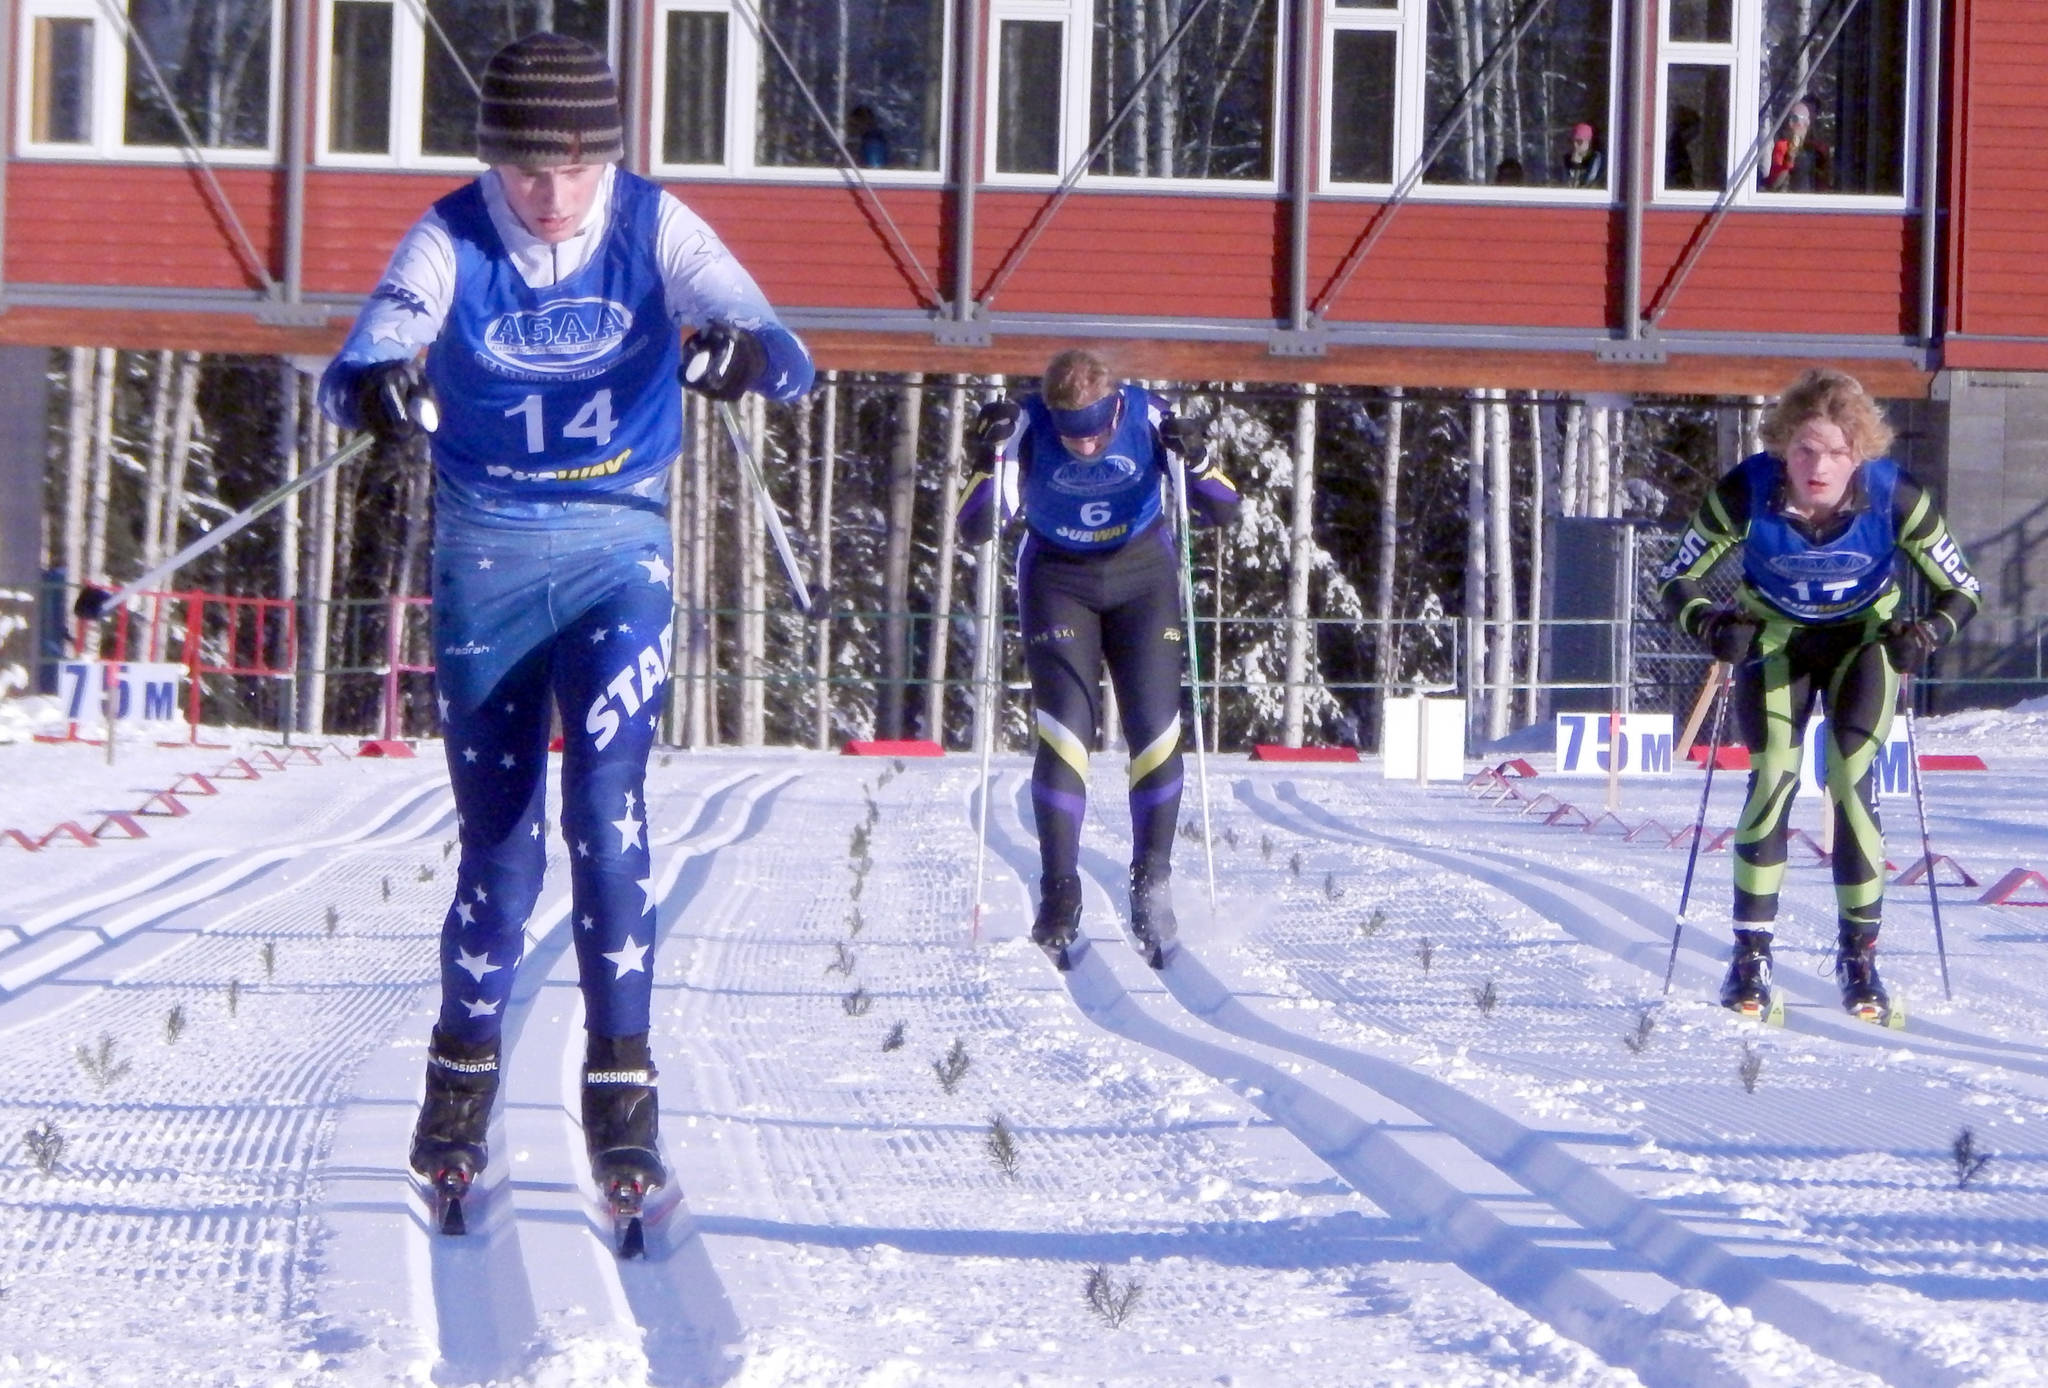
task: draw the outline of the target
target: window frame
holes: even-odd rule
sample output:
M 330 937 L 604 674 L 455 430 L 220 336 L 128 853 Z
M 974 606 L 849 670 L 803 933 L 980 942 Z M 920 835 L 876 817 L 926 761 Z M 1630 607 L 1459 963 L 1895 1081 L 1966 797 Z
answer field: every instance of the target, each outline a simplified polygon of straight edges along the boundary
M 796 184 L 842 184 L 854 175 L 838 162 L 812 167 L 791 167 L 756 163 L 760 106 L 757 96 L 764 64 L 779 64 L 782 60 L 762 36 L 753 20 L 759 9 L 726 0 L 657 0 L 648 41 L 651 49 L 649 176 L 658 179 L 773 181 Z M 666 144 L 668 51 L 666 15 L 676 10 L 726 14 L 727 18 L 726 88 L 726 159 L 719 163 L 667 163 L 659 157 Z M 939 92 L 936 160 L 934 169 L 859 169 L 860 176 L 874 186 L 944 187 L 950 179 L 953 134 L 951 117 L 955 64 L 955 7 L 947 0 L 934 0 L 941 8 L 942 27 L 939 45 Z
M 391 151 L 384 153 L 332 150 L 333 48 L 334 14 L 338 0 L 319 0 L 316 16 L 318 46 L 315 63 L 312 163 L 317 167 L 374 170 L 399 170 L 474 174 L 485 166 L 472 155 L 432 155 L 421 150 L 426 107 L 424 85 L 429 43 L 438 42 L 427 30 L 420 13 L 425 0 L 369 0 L 392 8 L 392 51 L 390 91 Z M 622 0 L 604 0 L 607 12 L 607 62 L 619 73 L 620 15 Z
M 1342 6 L 1335 0 L 1324 0 L 1317 82 L 1318 124 L 1317 192 L 1333 198 L 1385 199 L 1421 156 L 1426 138 L 1427 0 L 1398 0 L 1395 7 Z M 1396 88 L 1391 181 L 1381 183 L 1336 180 L 1331 173 L 1335 32 L 1358 29 L 1392 29 L 1397 33 Z M 1523 185 L 1434 183 L 1418 178 L 1409 194 L 1410 200 L 1435 202 L 1532 203 L 1609 207 L 1619 200 L 1621 191 L 1614 176 L 1617 120 L 1625 94 L 1625 3 L 1609 0 L 1609 75 L 1606 110 L 1601 125 L 1603 166 L 1609 171 L 1606 187 L 1587 189 L 1545 184 Z
M 25 160 L 71 162 L 104 160 L 157 165 L 183 165 L 190 159 L 183 144 L 128 144 L 123 137 L 131 49 L 124 34 L 116 32 L 97 0 L 20 0 L 15 17 L 16 86 L 14 155 Z M 84 19 L 93 25 L 87 104 L 92 138 L 83 142 L 35 141 L 30 134 L 34 128 L 34 26 L 38 19 Z M 267 78 L 266 143 L 259 147 L 199 146 L 208 163 L 224 167 L 270 167 L 279 164 L 283 147 L 282 122 L 286 21 L 284 0 L 269 0 L 271 37 Z
M 1680 42 L 1670 39 L 1671 7 L 1662 5 L 1652 106 L 1654 148 L 1658 153 L 1650 196 L 1655 205 L 1673 207 L 1713 207 L 1723 194 L 1720 190 L 1670 189 L 1664 186 L 1670 70 L 1673 66 L 1718 65 L 1730 67 L 1726 168 L 1735 169 L 1760 133 L 1763 100 L 1762 39 L 1765 0 L 1732 0 L 1734 14 L 1729 43 Z M 1730 206 L 1764 210 L 1904 212 L 1918 207 L 1919 135 L 1925 116 L 1920 102 L 1923 0 L 1904 0 L 1906 37 L 1903 61 L 1905 79 L 1900 94 L 1902 122 L 1901 190 L 1900 194 L 1773 192 L 1757 186 L 1758 168 L 1750 168 L 1729 199 Z

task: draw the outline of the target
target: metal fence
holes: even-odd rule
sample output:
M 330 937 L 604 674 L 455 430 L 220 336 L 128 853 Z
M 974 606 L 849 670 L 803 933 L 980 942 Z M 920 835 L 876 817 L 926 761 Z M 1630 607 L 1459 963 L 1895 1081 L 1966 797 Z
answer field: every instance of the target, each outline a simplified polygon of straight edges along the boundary
M 1416 693 L 1461 695 L 1468 700 L 1469 744 L 1484 745 L 1493 731 L 1547 723 L 1559 710 L 1620 708 L 1684 715 L 1706 676 L 1710 659 L 1664 620 L 1642 562 L 1625 615 L 1484 620 L 1312 617 L 1305 624 L 1310 676 L 1299 686 L 1307 740 L 1377 749 L 1382 699 Z M 752 725 L 768 744 L 821 746 L 897 731 L 960 749 L 971 746 L 978 692 L 974 677 L 980 621 L 973 611 L 898 614 L 908 654 L 900 675 L 885 678 L 877 651 L 888 612 L 842 611 L 814 624 L 784 609 L 679 609 L 665 741 L 682 746 L 743 744 Z M 155 623 L 137 617 L 129 647 L 107 647 L 109 657 L 176 659 L 198 672 L 189 695 L 194 722 L 267 727 L 284 734 L 432 737 L 438 729 L 427 599 L 416 597 L 289 604 L 193 594 L 162 606 Z M 1210 746 L 1227 751 L 1284 739 L 1286 617 L 1228 613 L 1204 616 L 1195 624 L 1200 695 Z M 1923 684 L 1932 706 L 2048 692 L 2048 619 L 1985 619 Z M 999 746 L 1029 745 L 1029 684 L 1014 612 L 1002 622 Z M 745 659 L 736 634 L 748 618 L 758 618 L 768 636 L 758 660 Z M 49 641 L 35 655 L 17 638 L 21 658 L 41 665 L 39 688 L 54 688 Z M 1507 643 L 1511 678 L 1496 685 L 1486 678 L 1496 642 Z M 1117 746 L 1113 692 L 1104 680 L 1102 745 Z M 94 653 L 92 632 L 74 627 L 60 654 Z M 929 677 L 930 646 L 944 627 L 945 675 Z M 904 710 L 900 729 L 884 728 L 880 714 L 892 703 Z M 1668 537 L 1630 537 L 1657 560 Z M 833 654 L 821 674 L 817 645 L 822 636 Z M 19 594 L 7 613 L 35 606 Z

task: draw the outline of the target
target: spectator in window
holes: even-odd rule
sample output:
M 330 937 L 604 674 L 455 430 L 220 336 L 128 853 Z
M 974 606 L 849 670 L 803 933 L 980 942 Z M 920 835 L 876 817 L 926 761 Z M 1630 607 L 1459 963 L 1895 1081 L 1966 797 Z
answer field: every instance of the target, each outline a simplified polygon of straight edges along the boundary
M 1595 127 L 1589 123 L 1581 122 L 1573 127 L 1570 146 L 1563 167 L 1563 181 L 1566 186 L 1577 188 L 1604 188 L 1604 168 L 1602 152 L 1595 146 Z
M 433 615 L 439 706 L 461 843 L 454 899 L 441 925 L 441 999 L 409 1164 L 439 1197 L 458 1200 L 487 1165 L 486 1137 L 524 925 L 542 886 L 550 711 L 559 707 L 564 734 L 561 821 L 587 1037 L 580 1110 L 595 1181 L 609 1197 L 636 1199 L 664 1183 L 649 1032 L 656 917 L 644 775 L 667 685 L 674 597 L 665 493 L 683 441 L 679 382 L 726 401 L 751 390 L 784 401 L 807 391 L 814 373 L 804 346 L 781 326 L 759 288 L 703 220 L 659 187 L 617 167 L 624 141 L 615 80 L 602 53 L 575 38 L 542 32 L 514 41 L 491 58 L 481 80 L 476 152 L 488 171 L 436 202 L 407 232 L 321 382 L 321 406 L 337 424 L 409 444 L 427 427 L 436 480 Z
M 1831 163 L 1827 147 L 1813 136 L 1814 109 L 1804 100 L 1794 104 L 1777 139 L 1773 142 L 1764 187 L 1767 192 L 1823 192 L 1832 188 Z
M 872 107 L 864 104 L 855 107 L 848 113 L 847 122 L 848 143 L 859 165 L 864 168 L 886 168 L 890 162 L 890 143 L 886 131 Z
M 1509 156 L 1498 163 L 1494 172 L 1493 181 L 1496 185 L 1513 186 L 1522 186 L 1526 181 L 1524 167 L 1518 158 Z

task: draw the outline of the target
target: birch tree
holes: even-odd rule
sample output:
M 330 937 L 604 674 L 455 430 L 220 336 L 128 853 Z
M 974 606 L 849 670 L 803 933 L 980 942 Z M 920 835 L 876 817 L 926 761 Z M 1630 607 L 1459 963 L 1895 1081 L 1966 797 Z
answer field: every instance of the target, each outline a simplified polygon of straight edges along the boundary
M 945 745 L 946 674 L 953 641 L 952 604 L 957 545 L 956 511 L 959 500 L 965 420 L 968 396 L 963 377 L 955 376 L 948 392 L 945 450 L 940 460 L 940 492 L 937 520 L 939 526 L 932 605 L 932 623 L 927 653 L 924 728 L 926 736 Z
M 833 528 L 835 477 L 837 468 L 839 387 L 836 372 L 826 372 L 820 426 L 820 448 L 817 460 L 817 505 L 814 520 L 817 585 L 821 590 L 830 588 L 833 577 Z M 815 679 L 813 713 L 813 746 L 822 751 L 830 746 L 832 730 L 833 694 L 831 679 L 833 648 L 832 621 L 812 623 L 815 636 Z
M 1315 493 L 1316 445 L 1316 389 L 1308 384 L 1295 403 L 1287 611 L 1285 683 L 1283 694 L 1282 739 L 1286 746 L 1299 747 L 1303 740 L 1303 700 L 1313 639 L 1308 619 L 1308 606 Z
M 889 457 L 886 534 L 884 560 L 882 679 L 878 715 L 879 734 L 884 737 L 905 737 L 906 685 L 909 668 L 908 590 L 917 478 L 916 474 L 923 377 L 913 372 L 900 391 L 895 434 Z

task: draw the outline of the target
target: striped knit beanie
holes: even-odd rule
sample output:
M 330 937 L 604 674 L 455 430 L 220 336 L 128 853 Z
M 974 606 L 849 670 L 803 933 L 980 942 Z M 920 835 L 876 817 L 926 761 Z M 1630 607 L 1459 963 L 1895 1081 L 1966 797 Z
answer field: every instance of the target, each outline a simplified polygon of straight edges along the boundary
M 579 39 L 542 31 L 519 39 L 496 52 L 483 71 L 477 133 L 477 155 L 486 164 L 538 168 L 560 165 L 609 163 L 623 158 L 623 132 L 616 81 L 602 53 Z

